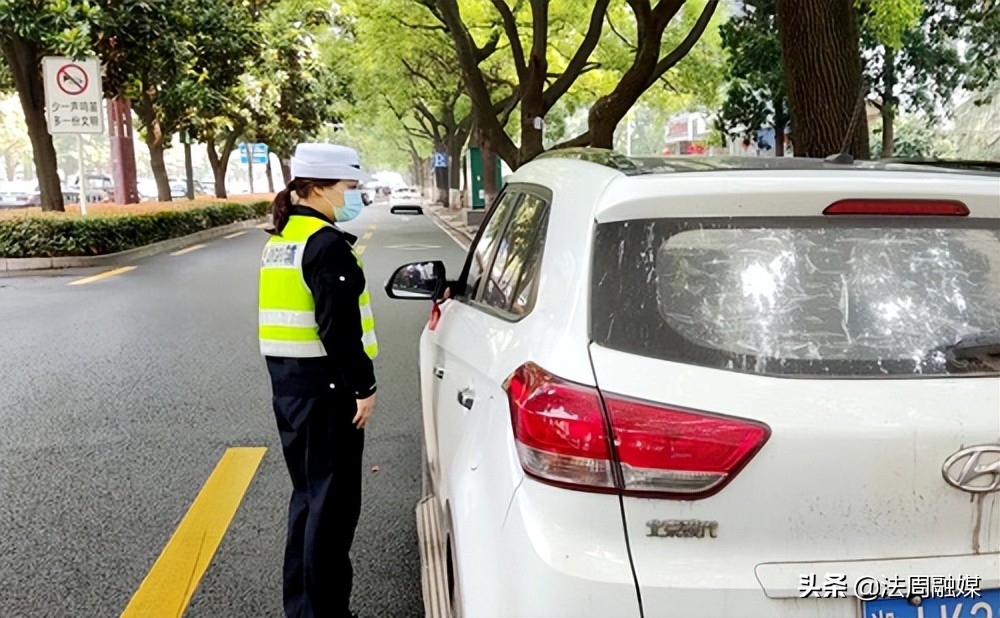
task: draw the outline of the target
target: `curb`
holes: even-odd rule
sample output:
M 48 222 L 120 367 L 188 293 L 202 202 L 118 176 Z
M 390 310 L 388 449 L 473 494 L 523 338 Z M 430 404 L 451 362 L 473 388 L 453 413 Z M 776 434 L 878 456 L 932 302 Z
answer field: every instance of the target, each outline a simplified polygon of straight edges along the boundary
M 456 226 L 447 221 L 439 215 L 438 210 L 445 210 L 439 204 L 430 204 L 425 208 L 425 212 L 429 213 L 439 224 L 455 231 L 460 234 L 470 242 L 474 240 L 475 234 L 468 231 L 468 229 L 463 226 Z
M 111 254 L 96 256 L 76 256 L 41 258 L 0 258 L 0 272 L 94 267 L 125 264 L 135 260 L 182 248 L 206 240 L 211 240 L 238 231 L 253 228 L 267 221 L 267 217 L 238 222 L 197 232 L 189 235 L 160 241 L 149 245 Z

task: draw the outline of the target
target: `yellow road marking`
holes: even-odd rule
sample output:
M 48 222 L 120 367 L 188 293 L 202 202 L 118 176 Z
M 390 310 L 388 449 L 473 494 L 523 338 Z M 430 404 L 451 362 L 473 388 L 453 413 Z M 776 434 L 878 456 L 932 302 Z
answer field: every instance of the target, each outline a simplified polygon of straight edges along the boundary
M 359 255 L 363 254 L 366 248 L 366 246 L 362 244 L 360 244 L 356 246 L 355 245 L 354 250 L 357 255 Z
M 369 231 L 363 235 L 362 240 L 366 241 L 370 239 L 372 237 L 373 233 L 374 232 Z
M 238 237 L 243 235 L 247 233 L 245 230 L 244 231 L 240 231 L 227 235 L 222 238 L 226 239 L 230 239 Z
M 171 256 L 178 256 L 186 254 L 200 249 L 207 246 L 204 244 L 199 244 L 171 253 Z
M 72 281 L 67 285 L 82 285 L 105 279 L 120 274 L 131 271 L 137 268 L 137 266 L 126 266 L 92 276 Z
M 186 609 L 200 581 L 207 569 L 267 449 L 262 446 L 227 449 L 158 558 L 123 612 L 122 618 L 146 616 L 181 616 Z

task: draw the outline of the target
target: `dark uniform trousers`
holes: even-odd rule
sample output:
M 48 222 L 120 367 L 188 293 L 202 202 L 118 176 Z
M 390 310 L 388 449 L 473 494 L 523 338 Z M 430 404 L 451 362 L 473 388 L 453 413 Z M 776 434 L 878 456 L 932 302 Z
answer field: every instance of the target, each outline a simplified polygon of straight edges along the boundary
M 350 616 L 350 598 L 353 580 L 353 570 L 349 554 L 360 513 L 361 499 L 361 464 L 365 432 L 356 428 L 352 422 L 357 410 L 355 395 L 338 384 L 335 388 L 324 359 L 280 359 L 269 357 L 267 363 L 272 382 L 273 405 L 285 459 L 294 489 L 289 504 L 287 540 L 284 562 L 283 598 L 286 615 L 290 618 L 338 618 Z

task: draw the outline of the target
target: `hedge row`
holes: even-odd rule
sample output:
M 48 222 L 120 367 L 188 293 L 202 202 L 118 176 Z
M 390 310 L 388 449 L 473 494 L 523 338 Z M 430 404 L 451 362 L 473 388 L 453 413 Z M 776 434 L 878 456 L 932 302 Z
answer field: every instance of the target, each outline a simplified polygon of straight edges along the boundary
M 79 256 L 103 255 L 140 247 L 153 243 L 183 236 L 226 224 L 264 217 L 269 210 L 268 202 L 257 202 L 249 204 L 227 203 L 189 210 L 159 212 L 137 215 L 76 217 L 72 218 L 28 217 L 0 221 L 0 257 L 8 258 Z

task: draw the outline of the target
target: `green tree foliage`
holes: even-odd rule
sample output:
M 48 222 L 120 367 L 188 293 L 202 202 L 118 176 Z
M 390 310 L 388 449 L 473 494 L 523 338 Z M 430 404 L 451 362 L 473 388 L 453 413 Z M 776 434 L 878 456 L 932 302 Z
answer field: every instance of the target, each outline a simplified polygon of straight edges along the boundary
M 954 126 L 951 133 L 952 139 L 955 143 L 960 145 L 958 156 L 963 159 L 1000 161 L 1000 80 L 996 80 L 982 89 L 975 92 L 957 107 L 954 117 Z
M 553 3 L 546 0 L 485 1 L 413 0 L 425 6 L 447 30 L 452 39 L 465 87 L 471 100 L 477 127 L 486 146 L 500 155 L 513 168 L 539 154 L 544 148 L 543 121 L 585 74 L 602 68 L 605 61 L 617 78 L 588 107 L 588 131 L 558 146 L 580 145 L 611 146 L 618 123 L 646 91 L 685 57 L 710 25 L 718 0 L 696 3 L 668 0 L 653 3 L 647 0 L 626 0 L 624 4 L 601 0 L 591 3 Z M 490 96 L 488 71 L 482 65 L 499 46 L 503 49 L 505 64 L 514 69 L 509 81 L 515 86 L 520 105 L 516 141 L 505 132 L 505 112 L 497 113 L 497 100 Z M 605 37 L 615 37 L 614 47 L 627 50 L 625 54 L 595 53 Z M 673 30 L 669 26 L 686 21 L 696 11 L 690 30 Z M 617 33 L 604 31 L 609 16 L 621 26 Z M 632 41 L 632 47 L 623 46 L 621 39 Z
M 14 180 L 18 165 L 27 165 L 31 156 L 31 145 L 26 126 L 20 111 L 20 106 L 16 99 L 8 96 L 7 98 L 0 98 L 0 157 L 4 164 L 0 171 L 0 177 L 9 180 Z
M 883 145 L 880 156 L 893 156 L 894 117 L 898 113 L 922 113 L 934 120 L 942 119 L 950 108 L 949 101 L 957 89 L 979 90 L 995 76 L 998 66 L 996 47 L 1000 42 L 1000 9 L 978 0 L 923 0 L 911 27 L 903 29 L 898 37 L 887 37 L 879 23 L 880 15 L 872 12 L 865 17 L 862 39 L 866 64 L 866 81 L 870 86 L 869 102 L 881 112 Z M 907 11 L 913 11 L 904 0 L 897 0 Z
M 328 51 L 338 38 L 339 24 L 330 10 L 329 2 L 317 0 L 289 0 L 272 4 L 260 15 L 257 30 L 264 44 L 250 72 L 253 77 L 253 87 L 246 93 L 251 116 L 246 133 L 249 139 L 267 144 L 282 162 L 282 178 L 287 183 L 290 179 L 288 161 L 297 143 L 316 138 L 317 131 L 338 115 L 332 104 L 347 95 L 347 83 L 342 64 Z
M 14 92 L 14 86 L 12 77 L 9 67 L 6 62 L 0 64 L 0 97 L 6 96 Z
M 410 156 L 408 164 L 414 176 L 420 178 L 430 151 L 445 152 L 449 157 L 449 172 L 446 177 L 436 177 L 440 200 L 447 204 L 450 198 L 449 189 L 459 189 L 461 180 L 462 151 L 472 132 L 473 124 L 471 100 L 467 95 L 452 42 L 444 28 L 432 15 L 410 0 L 383 0 L 350 5 L 356 18 L 351 52 L 356 61 L 347 64 L 353 67 L 352 80 L 354 98 L 365 103 L 351 106 L 345 115 L 348 127 L 364 125 L 371 131 L 384 132 L 385 128 L 373 127 L 366 117 L 389 118 L 389 129 L 398 133 L 389 139 Z M 482 65 L 491 100 L 495 98 L 497 114 L 509 117 L 517 103 L 511 71 L 500 64 L 498 55 L 491 52 L 488 58 L 485 53 Z M 495 29 L 495 39 L 499 39 L 499 30 Z
M 931 122 L 938 121 L 947 114 L 951 97 L 959 89 L 977 90 L 984 87 L 996 74 L 999 59 L 995 51 L 1000 42 L 1000 8 L 982 0 L 859 0 L 854 3 L 858 10 L 865 83 L 868 89 L 868 102 L 880 110 L 882 147 L 876 154 L 893 156 L 894 119 L 897 113 L 922 114 Z M 751 132 L 762 126 L 778 126 L 784 115 L 781 103 L 787 106 L 787 98 L 783 90 L 784 68 L 780 60 L 778 31 L 774 26 L 774 0 L 744 0 L 740 12 L 722 28 L 724 45 L 730 56 L 731 79 L 722 115 L 725 130 L 741 124 Z
M 740 11 L 721 27 L 722 46 L 728 52 L 727 67 L 730 73 L 730 81 L 719 119 L 719 129 L 725 134 L 736 135 L 753 141 L 760 127 L 774 127 L 776 136 L 783 136 L 790 117 L 790 110 L 784 84 L 780 43 L 778 38 L 774 0 L 745 0 Z M 776 156 L 784 156 L 784 139 L 776 139 Z
M 44 210 L 63 210 L 62 194 L 54 146 L 46 125 L 44 91 L 40 61 L 46 55 L 65 55 L 79 58 L 89 54 L 103 18 L 102 3 L 77 0 L 55 0 L 43 2 L 30 0 L 7 0 L 0 4 L 0 49 L 6 62 L 5 78 L 0 78 L 0 82 L 13 85 L 18 92 L 24 114 L 41 192 L 41 205 Z M 131 0 L 122 0 L 122 4 L 129 4 Z
M 233 97 L 233 91 L 241 86 L 245 70 L 258 51 L 259 42 L 250 13 L 242 3 L 235 0 L 204 2 L 200 0 L 171 0 L 170 2 L 142 3 L 122 6 L 108 12 L 104 30 L 96 45 L 107 66 L 106 87 L 110 95 L 121 95 L 129 98 L 141 123 L 143 137 L 150 151 L 152 168 L 161 201 L 170 200 L 170 193 L 163 152 L 170 144 L 172 135 L 182 128 L 202 128 L 201 120 L 215 117 Z M 217 191 L 220 197 L 225 197 L 224 177 L 220 187 L 217 178 Z
M 905 34 L 916 26 L 925 12 L 925 0 L 855 0 L 855 6 L 865 18 L 865 28 L 875 40 L 891 49 L 900 49 L 903 44 L 903 38 Z

